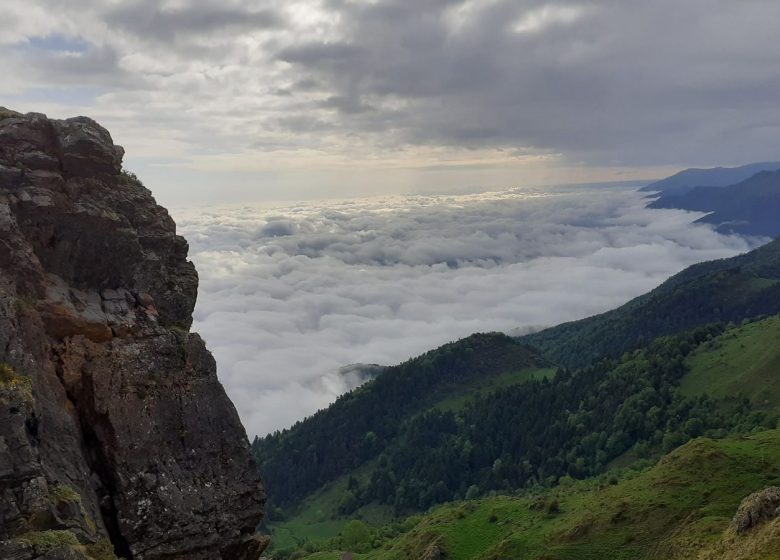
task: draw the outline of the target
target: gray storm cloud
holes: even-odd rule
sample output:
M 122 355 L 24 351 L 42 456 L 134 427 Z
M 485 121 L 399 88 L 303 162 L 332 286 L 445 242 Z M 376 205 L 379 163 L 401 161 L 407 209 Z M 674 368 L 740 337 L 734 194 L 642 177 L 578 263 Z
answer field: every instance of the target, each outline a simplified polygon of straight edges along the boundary
M 521 146 L 601 164 L 627 163 L 636 164 L 676 163 L 714 157 L 727 162 L 772 153 L 772 148 L 761 149 L 760 143 L 779 131 L 771 108 L 780 88 L 779 59 L 771 18 L 780 15 L 780 6 L 770 2 L 671 1 L 629 2 L 611 0 L 557 3 L 540 1 L 488 0 L 360 3 L 333 0 L 327 4 L 343 22 L 338 40 L 305 40 L 282 49 L 277 56 L 299 71 L 315 78 L 327 89 L 327 107 L 338 111 L 331 120 L 352 131 L 392 133 L 398 142 L 468 146 Z
M 270 210 L 248 207 L 176 212 L 182 234 L 187 235 L 202 280 L 195 327 L 202 332 L 217 357 L 221 376 L 251 434 L 262 434 L 287 426 L 327 405 L 356 383 L 356 377 L 338 373 L 348 363 L 394 364 L 441 344 L 478 331 L 505 331 L 554 324 L 610 309 L 650 289 L 693 262 L 734 255 L 752 247 L 744 238 L 720 236 L 708 227 L 690 224 L 699 215 L 673 210 L 646 210 L 641 196 L 629 188 L 600 188 L 522 189 L 480 195 L 392 197 L 324 203 Z
M 552 156 L 565 165 L 638 166 L 728 163 L 775 159 L 779 127 L 775 105 L 780 88 L 780 46 L 775 38 L 780 4 L 766 0 L 689 0 L 550 2 L 538 0 L 378 0 L 363 3 L 343 0 L 264 0 L 250 4 L 233 0 L 99 2 L 91 0 L 7 0 L 3 14 L 12 24 L 0 30 L 0 63 L 7 78 L 0 89 L 5 96 L 68 99 L 68 87 L 94 87 L 95 98 L 84 107 L 141 146 L 140 136 L 164 138 L 166 157 L 187 159 L 197 155 L 304 149 L 351 153 L 359 146 L 376 155 L 418 147 L 504 150 Z M 88 46 L 74 50 L 58 44 L 77 40 Z

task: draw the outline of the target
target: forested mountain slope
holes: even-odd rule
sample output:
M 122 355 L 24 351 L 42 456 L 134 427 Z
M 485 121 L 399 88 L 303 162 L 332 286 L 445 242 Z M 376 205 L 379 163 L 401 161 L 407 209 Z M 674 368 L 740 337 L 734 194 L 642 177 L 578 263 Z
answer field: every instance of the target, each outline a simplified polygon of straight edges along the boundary
M 754 321 L 743 320 L 777 307 L 780 244 L 775 242 L 740 257 L 696 265 L 672 278 L 655 291 L 612 313 L 579 323 L 595 322 L 598 329 L 583 330 L 607 357 L 578 370 L 560 369 L 555 376 L 534 351 L 501 335 L 477 335 L 391 369 L 388 378 L 383 375 L 293 429 L 255 442 L 254 450 L 266 472 L 277 473 L 269 479 L 269 492 L 274 502 L 274 480 L 294 480 L 298 486 L 283 486 L 275 506 L 283 505 L 291 518 L 274 526 L 298 542 L 307 535 L 323 539 L 338 532 L 352 515 L 379 521 L 372 507 L 401 516 L 449 501 L 540 486 L 551 487 L 563 479 L 599 476 L 614 466 L 652 457 L 700 435 L 716 437 L 776 426 L 780 404 L 780 388 L 774 380 L 780 377 L 780 316 Z M 609 338 L 646 325 L 645 317 L 659 317 L 661 327 L 680 333 L 644 342 L 636 336 L 630 353 L 606 345 Z M 327 453 L 333 438 L 342 442 L 339 468 L 320 480 L 319 450 Z M 706 321 L 724 316 L 741 322 L 736 325 Z M 301 519 L 295 512 L 306 503 Z M 355 456 L 343 442 L 360 451 Z M 686 324 L 707 323 L 685 330 Z M 373 429 L 388 422 L 384 431 Z M 675 311 L 683 320 L 673 321 Z
M 586 366 L 595 359 L 619 355 L 648 343 L 655 338 L 680 332 L 698 325 L 716 322 L 740 321 L 745 318 L 780 313 L 780 238 L 744 255 L 694 265 L 674 276 L 649 293 L 639 297 L 616 309 L 596 316 L 564 324 L 522 337 L 521 340 L 544 351 L 546 355 L 558 363 L 573 368 Z
M 744 255 L 696 265 L 674 276 L 655 290 L 613 311 L 591 318 L 559 326 L 525 337 L 519 344 L 502 335 L 477 335 L 446 346 L 388 370 L 373 381 L 339 399 L 334 405 L 286 431 L 256 440 L 253 447 L 277 505 L 294 503 L 325 483 L 347 473 L 380 454 L 388 444 L 402 433 L 404 422 L 436 402 L 452 400 L 504 374 L 549 367 L 548 363 L 525 344 L 537 345 L 554 360 L 570 368 L 585 366 L 600 357 L 614 357 L 648 343 L 659 336 L 681 332 L 701 324 L 742 320 L 749 317 L 780 312 L 780 241 L 776 241 Z M 451 487 L 448 495 L 460 490 Z
M 657 339 L 647 347 L 614 360 L 604 360 L 575 373 L 560 371 L 555 377 L 524 381 L 469 400 L 458 410 L 432 408 L 401 423 L 397 437 L 387 442 L 378 459 L 364 464 L 306 501 L 302 518 L 292 506 L 289 521 L 275 524 L 282 544 L 308 537 L 335 535 L 351 516 L 376 520 L 373 509 L 382 506 L 399 516 L 424 510 L 435 504 L 497 492 L 505 494 L 525 488 L 552 487 L 561 481 L 598 476 L 616 465 L 654 457 L 700 435 L 716 437 L 776 426 L 780 409 L 780 387 L 765 380 L 779 378 L 780 344 L 770 344 L 780 333 L 780 315 L 727 328 L 723 324 L 697 328 L 685 334 Z
M 300 544 L 307 535 L 320 539 L 337 534 L 351 516 L 379 521 L 376 514 L 405 516 L 443 502 L 532 488 L 550 488 L 564 480 L 597 477 L 618 465 L 649 459 L 701 435 L 715 438 L 777 426 L 780 391 L 766 381 L 780 375 L 775 369 L 780 353 L 778 316 L 752 322 L 749 318 L 780 313 L 780 240 L 743 255 L 696 265 L 671 278 L 659 288 L 614 311 L 515 340 L 499 334 L 477 335 L 451 344 L 393 368 L 292 429 L 255 441 L 253 448 L 267 480 L 273 510 L 282 505 L 289 519 L 271 525 Z M 537 344 L 561 365 L 557 372 L 528 344 Z M 768 344 L 779 351 L 758 352 Z M 748 360 L 756 367 L 743 367 Z
M 542 376 L 551 365 L 535 350 L 504 335 L 495 333 L 474 335 L 460 341 L 446 345 L 400 365 L 389 368 L 376 379 L 341 397 L 331 406 L 285 431 L 255 440 L 253 448 L 276 505 L 285 505 L 296 502 L 325 483 L 351 471 L 377 455 L 400 433 L 404 422 L 427 408 L 446 403 L 451 398 L 494 383 L 501 384 L 539 372 Z

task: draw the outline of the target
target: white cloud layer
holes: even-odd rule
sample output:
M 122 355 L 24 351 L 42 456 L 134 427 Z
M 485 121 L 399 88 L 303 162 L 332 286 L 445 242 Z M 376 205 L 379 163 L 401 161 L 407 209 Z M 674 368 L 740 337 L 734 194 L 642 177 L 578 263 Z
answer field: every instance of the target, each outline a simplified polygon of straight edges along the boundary
M 217 359 L 221 377 L 251 435 L 286 427 L 332 402 L 340 394 L 353 386 L 357 377 L 338 374 L 339 367 L 354 363 L 394 364 L 446 342 L 477 332 L 551 325 L 608 310 L 648 290 L 691 263 L 733 255 L 751 248 L 747 240 L 715 234 L 709 227 L 690 224 L 698 215 L 676 210 L 647 210 L 640 195 L 627 187 L 570 187 L 553 189 L 522 189 L 477 195 L 394 197 L 339 201 L 282 208 L 239 207 L 175 212 L 181 232 L 189 239 L 201 280 L 195 326 L 204 336 Z

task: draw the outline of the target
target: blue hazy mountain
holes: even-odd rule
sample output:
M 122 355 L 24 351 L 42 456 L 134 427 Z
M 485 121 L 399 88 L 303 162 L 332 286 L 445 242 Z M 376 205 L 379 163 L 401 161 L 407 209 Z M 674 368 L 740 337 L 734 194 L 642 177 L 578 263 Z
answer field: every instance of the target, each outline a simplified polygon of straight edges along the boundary
M 672 194 L 681 195 L 697 187 L 722 187 L 736 184 L 762 171 L 774 171 L 780 169 L 780 162 L 760 162 L 737 167 L 719 167 L 706 169 L 692 168 L 684 170 L 674 175 L 647 185 L 640 190 L 644 192 L 654 192 L 659 191 L 665 194 Z
M 648 206 L 652 208 L 674 208 L 697 211 L 711 212 L 697 222 L 713 224 L 719 232 L 772 237 L 780 236 L 780 171 L 762 171 L 737 184 L 724 187 L 698 187 L 679 195 L 666 193 Z

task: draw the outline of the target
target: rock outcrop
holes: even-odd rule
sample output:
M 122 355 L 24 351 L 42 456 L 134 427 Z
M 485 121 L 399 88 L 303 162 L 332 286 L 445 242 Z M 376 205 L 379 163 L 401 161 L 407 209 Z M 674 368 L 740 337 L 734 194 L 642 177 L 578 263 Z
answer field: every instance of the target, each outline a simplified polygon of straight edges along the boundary
M 257 560 L 266 542 L 255 534 L 265 499 L 244 431 L 235 410 L 217 379 L 215 363 L 199 335 L 189 332 L 197 290 L 197 272 L 187 259 L 188 243 L 175 233 L 175 223 L 134 176 L 121 171 L 123 149 L 114 145 L 108 131 L 86 117 L 54 121 L 41 114 L 20 114 L 0 107 L 0 559 L 110 558 L 112 553 L 133 560 L 184 559 Z
M 733 529 L 739 535 L 743 535 L 763 523 L 780 517 L 780 487 L 773 486 L 754 493 L 745 498 L 741 503 L 731 523 Z

